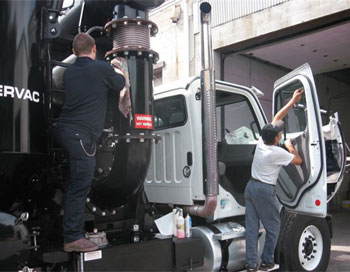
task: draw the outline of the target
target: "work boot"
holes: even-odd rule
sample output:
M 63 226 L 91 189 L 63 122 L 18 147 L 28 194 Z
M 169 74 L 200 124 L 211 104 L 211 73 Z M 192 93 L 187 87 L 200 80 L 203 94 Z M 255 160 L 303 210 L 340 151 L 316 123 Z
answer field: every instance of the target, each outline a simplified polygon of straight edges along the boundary
M 273 268 L 275 265 L 274 263 L 270 264 L 269 264 L 262 262 L 259 268 L 259 270 L 265 271 L 269 271 L 268 270 Z
M 257 267 L 253 267 L 247 266 L 246 269 L 247 272 L 256 272 L 257 271 Z
M 84 252 L 93 251 L 98 249 L 98 246 L 94 243 L 84 238 L 81 238 L 81 239 L 68 243 L 64 243 L 64 251 L 69 252 L 75 251 L 76 252 Z

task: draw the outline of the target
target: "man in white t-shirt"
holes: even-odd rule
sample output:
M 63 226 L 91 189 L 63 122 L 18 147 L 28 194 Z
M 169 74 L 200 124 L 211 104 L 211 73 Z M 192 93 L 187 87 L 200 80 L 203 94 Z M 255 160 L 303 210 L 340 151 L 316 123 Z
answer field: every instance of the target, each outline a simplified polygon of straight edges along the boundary
M 251 173 L 251 178 L 248 183 L 245 190 L 246 220 L 246 265 L 249 272 L 257 271 L 258 267 L 258 258 L 257 254 L 258 250 L 259 221 L 261 221 L 266 231 L 266 238 L 263 252 L 261 257 L 262 261 L 259 270 L 267 270 L 274 267 L 274 253 L 279 234 L 280 226 L 280 222 L 279 205 L 277 200 L 275 187 L 279 173 L 282 167 L 291 164 L 301 165 L 302 159 L 289 139 L 283 143 L 288 151 L 278 146 L 281 139 L 284 125 L 283 119 L 294 104 L 299 102 L 303 93 L 303 89 L 297 89 L 294 93 L 292 98 L 275 116 L 272 122 L 264 126 L 261 132 L 261 136 L 258 141 L 254 156 Z

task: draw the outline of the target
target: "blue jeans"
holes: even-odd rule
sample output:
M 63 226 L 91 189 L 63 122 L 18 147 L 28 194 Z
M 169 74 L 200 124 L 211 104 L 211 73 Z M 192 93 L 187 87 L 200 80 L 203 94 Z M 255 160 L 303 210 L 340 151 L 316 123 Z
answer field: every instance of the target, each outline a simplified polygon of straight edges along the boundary
M 59 127 L 57 130 L 57 137 L 63 148 L 69 153 L 69 181 L 67 189 L 64 196 L 63 203 L 64 214 L 63 219 L 63 235 L 65 243 L 72 242 L 83 237 L 85 204 L 90 188 L 94 173 L 96 162 L 95 158 L 96 148 L 96 142 L 92 137 L 85 135 L 70 128 L 64 127 Z
M 250 267 L 258 267 L 258 245 L 259 221 L 260 219 L 266 231 L 266 238 L 261 258 L 264 263 L 270 264 L 274 263 L 274 252 L 276 247 L 280 229 L 280 221 L 279 206 L 276 194 L 275 186 L 267 184 L 262 182 L 250 180 L 247 185 L 245 190 L 246 220 L 246 264 Z

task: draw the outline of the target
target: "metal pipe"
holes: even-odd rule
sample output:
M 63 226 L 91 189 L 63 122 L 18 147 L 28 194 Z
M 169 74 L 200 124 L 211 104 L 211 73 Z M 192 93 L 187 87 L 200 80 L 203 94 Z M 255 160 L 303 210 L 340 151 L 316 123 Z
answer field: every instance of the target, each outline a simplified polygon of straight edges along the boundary
M 82 2 L 80 14 L 78 26 L 78 33 L 81 33 L 81 27 L 83 15 L 85 7 L 85 0 L 82 1 Z
M 216 122 L 216 117 L 215 78 L 214 71 L 210 21 L 211 9 L 211 4 L 204 2 L 200 5 L 201 17 L 201 46 L 202 50 L 201 55 L 201 62 L 202 66 L 201 75 L 201 90 L 202 112 L 202 130 L 203 160 L 203 169 L 204 193 L 206 197 L 204 206 L 197 205 L 191 206 L 186 209 L 190 214 L 202 217 L 207 217 L 213 214 L 216 208 L 217 202 L 217 197 L 219 188 L 218 183 L 217 145 Z

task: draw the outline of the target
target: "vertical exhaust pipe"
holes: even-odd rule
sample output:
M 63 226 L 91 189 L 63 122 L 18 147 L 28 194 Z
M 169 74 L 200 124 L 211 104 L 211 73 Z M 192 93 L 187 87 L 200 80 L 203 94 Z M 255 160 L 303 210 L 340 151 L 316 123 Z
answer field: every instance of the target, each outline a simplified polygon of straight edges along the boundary
M 211 6 L 207 1 L 200 4 L 201 18 L 201 64 L 202 68 L 201 73 L 201 90 L 202 112 L 202 131 L 203 161 L 203 170 L 204 192 L 206 197 L 204 206 L 196 205 L 188 207 L 187 208 L 188 213 L 197 216 L 204 217 L 208 217 L 214 213 L 217 203 L 218 188 L 217 144 L 216 121 L 216 113 L 215 80 L 212 48 L 211 27 L 210 21 L 211 19 Z

